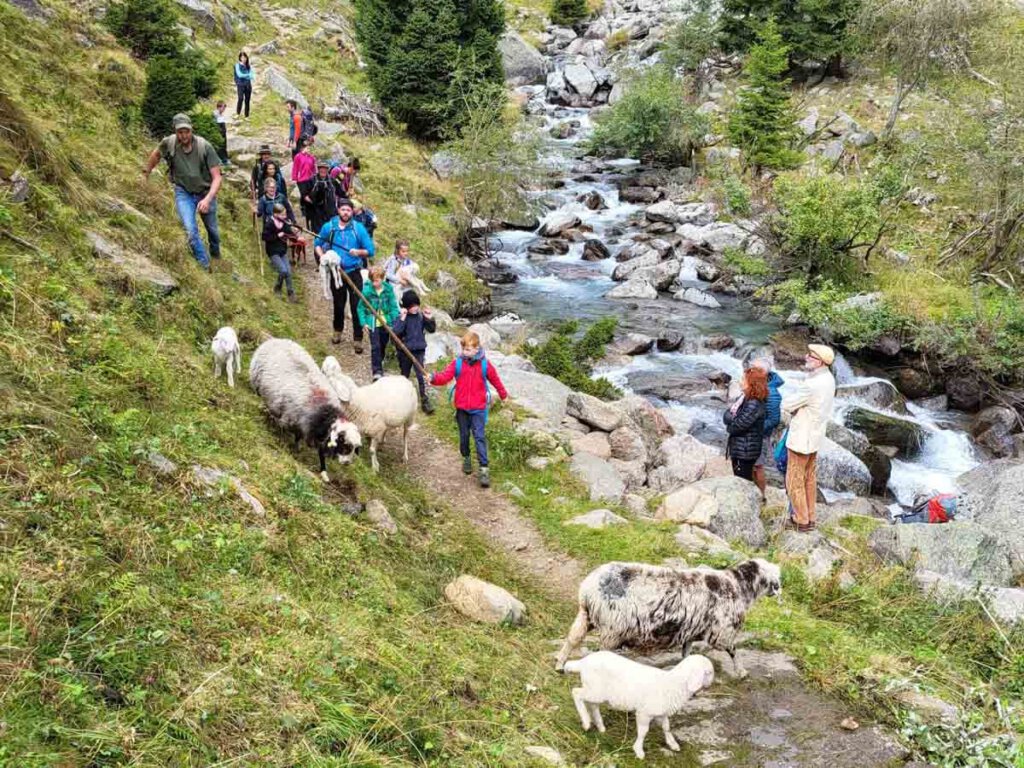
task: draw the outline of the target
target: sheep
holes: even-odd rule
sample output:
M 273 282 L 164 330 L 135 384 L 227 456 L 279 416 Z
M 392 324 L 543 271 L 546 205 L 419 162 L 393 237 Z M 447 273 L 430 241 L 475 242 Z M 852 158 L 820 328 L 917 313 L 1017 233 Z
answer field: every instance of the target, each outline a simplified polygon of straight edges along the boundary
M 332 300 L 331 286 L 332 280 L 335 287 L 340 287 L 344 285 L 341 273 L 341 258 L 335 251 L 329 250 L 320 257 L 319 267 L 322 291 L 325 300 Z
M 688 656 L 670 670 L 663 670 L 636 662 L 609 651 L 600 651 L 578 660 L 565 663 L 565 671 L 580 673 L 582 686 L 572 689 L 572 697 L 585 731 L 590 731 L 591 718 L 600 733 L 606 732 L 599 706 L 604 703 L 616 711 L 635 712 L 638 733 L 632 749 L 639 760 L 645 758 L 643 745 L 651 721 L 661 723 L 666 744 L 671 751 L 680 751 L 680 746 L 670 731 L 669 718 L 681 710 L 688 700 L 701 690 L 710 686 L 714 679 L 714 667 L 707 657 L 700 655 Z
M 389 429 L 403 427 L 403 460 L 408 462 L 408 432 L 413 424 L 419 404 L 418 396 L 414 385 L 405 377 L 390 375 L 381 378 L 369 385 L 360 387 L 344 373 L 335 357 L 327 355 L 322 364 L 323 373 L 344 405 L 346 415 L 358 426 L 361 433 L 369 439 L 371 463 L 374 472 L 378 472 L 377 447 L 383 440 Z
M 234 388 L 234 372 L 241 372 L 241 352 L 236 333 L 233 328 L 226 326 L 219 329 L 212 341 L 211 346 L 215 364 L 214 371 L 215 378 L 219 378 L 222 368 L 226 368 L 227 379 L 230 388 Z
M 251 359 L 249 372 L 250 384 L 255 392 L 261 396 L 270 415 L 281 428 L 295 436 L 296 448 L 302 439 L 318 449 L 320 474 L 323 481 L 328 483 L 325 456 L 336 457 L 341 464 L 349 464 L 363 442 L 358 427 L 345 416 L 345 410 L 333 387 L 317 366 L 313 358 L 296 342 L 283 339 L 271 339 L 260 345 Z
M 751 559 L 725 570 L 705 568 L 679 569 L 637 563 L 611 562 L 598 567 L 586 576 L 579 588 L 578 613 L 557 658 L 555 668 L 561 670 L 570 654 L 583 640 L 589 629 L 596 628 L 600 632 L 601 648 L 608 650 L 629 647 L 646 650 L 680 647 L 685 658 L 693 641 L 703 640 L 712 647 L 724 650 L 732 657 L 736 678 L 747 676 L 736 657 L 735 646 L 747 612 L 757 597 L 781 593 L 780 567 L 762 559 Z

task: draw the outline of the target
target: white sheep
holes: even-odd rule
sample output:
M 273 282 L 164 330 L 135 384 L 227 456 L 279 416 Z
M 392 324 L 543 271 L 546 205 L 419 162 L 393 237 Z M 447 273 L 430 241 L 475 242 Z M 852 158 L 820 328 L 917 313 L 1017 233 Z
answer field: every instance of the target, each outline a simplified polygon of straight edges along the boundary
M 214 371 L 215 379 L 220 377 L 222 369 L 226 369 L 228 383 L 230 387 L 234 388 L 234 372 L 241 372 L 241 352 L 236 333 L 233 328 L 226 326 L 219 329 L 212 341 L 211 348 L 214 358 L 215 367 Z
M 362 440 L 357 426 L 346 417 L 344 407 L 331 384 L 317 366 L 313 358 L 296 342 L 283 339 L 270 339 L 259 346 L 251 359 L 249 376 L 250 384 L 255 392 L 261 396 L 270 415 L 282 429 L 295 436 L 296 445 L 303 439 L 318 450 L 321 477 L 325 482 L 329 480 L 326 470 L 325 457 L 329 455 L 337 458 L 340 463 L 348 464 L 359 450 Z
M 332 282 L 335 287 L 342 287 L 344 283 L 341 274 L 341 258 L 335 251 L 329 250 L 321 256 L 319 265 L 321 284 L 324 299 L 328 300 L 332 300 L 331 286 Z
M 681 710 L 689 699 L 701 690 L 710 686 L 714 679 L 714 669 L 710 659 L 701 655 L 688 656 L 670 670 L 663 670 L 636 662 L 609 651 L 599 651 L 581 659 L 567 662 L 564 669 L 568 672 L 579 672 L 583 686 L 572 689 L 572 696 L 585 732 L 591 728 L 591 719 L 601 733 L 605 730 L 599 707 L 604 704 L 615 710 L 636 713 L 637 737 L 633 746 L 634 752 L 639 759 L 645 759 L 643 744 L 651 721 L 660 721 L 666 745 L 673 751 L 679 751 L 679 745 L 670 731 L 669 718 Z
M 403 460 L 408 462 L 408 433 L 414 422 L 419 403 L 418 395 L 414 386 L 407 378 L 393 375 L 384 376 L 371 384 L 360 387 L 344 373 L 335 357 L 329 356 L 324 359 L 322 366 L 323 373 L 344 405 L 346 415 L 370 441 L 371 466 L 375 472 L 379 471 L 377 456 L 377 446 L 382 443 L 388 430 L 401 427 L 403 440 Z

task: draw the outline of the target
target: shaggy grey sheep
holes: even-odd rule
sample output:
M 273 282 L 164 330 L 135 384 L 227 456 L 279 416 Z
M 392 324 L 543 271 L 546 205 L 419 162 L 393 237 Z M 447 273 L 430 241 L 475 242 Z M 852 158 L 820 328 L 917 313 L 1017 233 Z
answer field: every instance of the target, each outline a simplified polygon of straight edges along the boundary
M 747 611 L 756 599 L 763 595 L 777 595 L 781 592 L 780 570 L 778 566 L 762 559 L 752 559 L 725 570 L 705 568 L 679 569 L 636 563 L 614 562 L 601 565 L 586 576 L 579 588 L 578 613 L 556 661 L 556 670 L 562 670 L 570 654 L 582 641 L 591 627 L 599 630 L 602 649 L 611 650 L 626 647 L 648 650 L 678 647 L 686 657 L 692 642 L 701 640 L 730 654 L 738 678 L 746 674 L 737 661 L 735 645 Z
M 405 377 L 390 375 L 381 378 L 369 385 L 360 387 L 344 373 L 335 357 L 329 356 L 324 359 L 322 370 L 344 406 L 346 416 L 358 426 L 360 433 L 370 440 L 371 466 L 375 472 L 379 471 L 377 456 L 377 445 L 383 441 L 388 430 L 401 427 L 403 438 L 403 460 L 408 462 L 408 431 L 414 422 L 419 403 L 418 395 L 413 384 Z
M 343 406 L 332 386 L 317 366 L 313 358 L 298 344 L 291 340 L 271 339 L 260 345 L 251 359 L 249 376 L 250 384 L 255 392 L 261 396 L 270 415 L 281 428 L 295 436 L 297 447 L 301 439 L 318 449 L 321 476 L 325 483 L 328 479 L 325 457 L 336 457 L 342 465 L 349 463 L 360 448 L 362 440 L 357 426 L 346 418 Z

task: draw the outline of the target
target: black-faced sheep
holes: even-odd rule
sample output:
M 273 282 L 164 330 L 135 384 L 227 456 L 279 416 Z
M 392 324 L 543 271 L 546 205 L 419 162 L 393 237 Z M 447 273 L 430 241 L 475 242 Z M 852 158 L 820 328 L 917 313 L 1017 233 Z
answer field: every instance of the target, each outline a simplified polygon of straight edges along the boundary
M 318 450 L 321 477 L 325 482 L 329 479 L 326 470 L 326 456 L 336 457 L 341 464 L 348 464 L 359 450 L 362 440 L 357 426 L 345 416 L 345 410 L 333 387 L 317 366 L 313 358 L 296 342 L 283 339 L 271 339 L 260 345 L 251 359 L 249 377 L 251 386 L 261 397 L 270 415 L 283 430 L 294 435 L 297 446 L 302 439 Z
M 685 658 L 692 643 L 701 640 L 730 654 L 738 678 L 746 675 L 737 660 L 734 648 L 747 612 L 755 600 L 762 595 L 777 595 L 781 592 L 780 567 L 761 559 L 752 559 L 725 570 L 705 568 L 679 569 L 637 563 L 611 562 L 594 569 L 580 584 L 577 616 L 557 657 L 556 669 L 561 670 L 572 651 L 579 646 L 591 628 L 598 629 L 602 649 L 613 650 L 624 647 L 646 650 L 680 648 Z
M 419 403 L 418 395 L 413 384 L 407 378 L 392 375 L 384 376 L 371 384 L 360 387 L 343 372 L 336 358 L 329 356 L 324 359 L 322 372 L 330 382 L 344 407 L 346 416 L 359 427 L 360 433 L 370 441 L 371 466 L 375 472 L 379 471 L 377 456 L 377 446 L 383 441 L 388 429 L 402 428 L 403 444 L 403 460 L 408 462 L 408 432 L 414 422 Z

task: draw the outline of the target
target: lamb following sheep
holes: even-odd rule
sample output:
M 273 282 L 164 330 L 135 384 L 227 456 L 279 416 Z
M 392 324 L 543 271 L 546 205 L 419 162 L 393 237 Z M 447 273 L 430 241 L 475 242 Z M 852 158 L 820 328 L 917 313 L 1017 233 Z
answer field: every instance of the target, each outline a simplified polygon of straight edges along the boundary
M 663 670 L 636 662 L 608 651 L 602 651 L 588 655 L 580 660 L 566 662 L 565 672 L 579 672 L 582 686 L 572 689 L 572 696 L 585 731 L 590 730 L 592 718 L 600 733 L 605 731 L 599 705 L 605 704 L 614 710 L 636 713 L 637 735 L 633 748 L 637 757 L 642 760 L 645 756 L 643 745 L 651 721 L 661 724 L 666 745 L 673 751 L 681 749 L 670 730 L 669 717 L 681 710 L 689 699 L 701 690 L 710 686 L 714 679 L 714 668 L 709 659 L 701 655 L 688 656 L 670 670 Z
M 325 456 L 335 456 L 341 464 L 348 464 L 359 450 L 362 442 L 358 427 L 345 417 L 345 410 L 333 387 L 317 366 L 313 358 L 296 342 L 283 339 L 271 339 L 260 345 L 251 359 L 249 379 L 253 390 L 261 396 L 270 415 L 281 428 L 295 436 L 296 445 L 303 439 L 318 450 L 321 477 L 325 482 L 329 480 L 326 470 Z
M 402 376 L 386 375 L 369 385 L 360 387 L 342 371 L 336 358 L 329 356 L 324 359 L 322 368 L 323 374 L 330 382 L 344 406 L 346 416 L 352 420 L 370 441 L 371 466 L 375 472 L 379 471 L 377 456 L 377 447 L 383 440 L 388 430 L 401 427 L 403 438 L 403 460 L 408 462 L 408 431 L 413 424 L 419 404 L 418 396 L 413 384 Z
M 761 559 L 751 559 L 725 570 L 714 570 L 709 568 L 679 569 L 635 563 L 611 562 L 594 569 L 580 584 L 577 616 L 557 657 L 556 670 L 561 670 L 572 651 L 580 645 L 590 628 L 599 630 L 602 649 L 612 650 L 624 647 L 649 650 L 679 647 L 685 658 L 692 643 L 701 640 L 730 654 L 737 677 L 746 676 L 736 657 L 735 646 L 747 612 L 755 600 L 762 595 L 777 595 L 781 592 L 780 567 Z
M 214 372 L 215 378 L 219 378 L 222 369 L 226 368 L 227 379 L 230 387 L 234 388 L 234 372 L 241 372 L 241 352 L 236 333 L 233 328 L 226 326 L 219 329 L 211 344 L 211 350 L 214 356 L 215 368 Z

